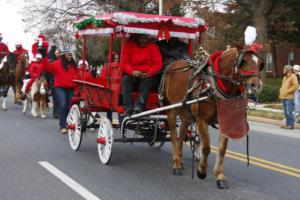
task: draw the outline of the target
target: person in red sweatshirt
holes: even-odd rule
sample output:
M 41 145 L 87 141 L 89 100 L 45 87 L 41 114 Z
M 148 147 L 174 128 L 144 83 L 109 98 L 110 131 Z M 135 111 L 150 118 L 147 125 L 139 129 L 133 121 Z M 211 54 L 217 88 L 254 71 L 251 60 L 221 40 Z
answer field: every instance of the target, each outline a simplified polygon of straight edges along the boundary
M 129 115 L 133 113 L 139 113 L 145 109 L 145 105 L 147 101 L 148 95 L 152 88 L 156 80 L 155 76 L 161 69 L 163 64 L 162 61 L 162 57 L 159 49 L 157 45 L 153 43 L 151 43 L 146 35 L 137 34 L 133 34 L 130 38 L 126 45 L 124 50 L 123 63 L 122 96 L 123 94 L 123 105 L 125 109 L 124 116 Z M 134 104 L 131 97 L 133 86 L 139 83 L 139 95 Z
M 76 76 L 78 71 L 77 66 L 70 51 L 62 51 L 60 58 L 49 64 L 47 60 L 43 60 L 44 64 L 45 70 L 53 74 L 54 76 L 54 83 L 56 99 L 58 104 L 59 114 L 59 121 L 60 131 L 63 135 L 67 133 L 67 124 L 66 120 L 71 104 L 71 99 L 74 94 L 74 90 L 75 84 L 73 81 Z
M 20 98 L 24 101 L 34 81 L 42 75 L 43 69 L 43 65 L 41 61 L 42 57 L 40 54 L 36 54 L 35 59 L 35 61 L 32 61 L 28 67 L 27 70 L 28 71 L 30 75 L 30 79 L 27 84 L 25 88 L 24 92 L 21 96 Z
M 1 32 L 0 35 L 0 60 L 1 62 L 3 58 L 9 54 L 9 50 L 6 44 L 2 42 L 3 37 Z
M 17 60 L 20 61 L 23 56 L 24 54 L 28 60 L 28 52 L 27 50 L 23 48 L 22 44 L 19 42 L 17 42 L 15 46 L 16 49 L 15 49 L 13 53 L 17 56 Z
M 41 35 L 39 35 L 37 39 L 36 38 L 36 42 L 32 45 L 32 53 L 34 57 L 38 53 L 42 55 L 43 59 L 47 59 L 47 56 L 49 44 L 45 39 L 45 36 Z

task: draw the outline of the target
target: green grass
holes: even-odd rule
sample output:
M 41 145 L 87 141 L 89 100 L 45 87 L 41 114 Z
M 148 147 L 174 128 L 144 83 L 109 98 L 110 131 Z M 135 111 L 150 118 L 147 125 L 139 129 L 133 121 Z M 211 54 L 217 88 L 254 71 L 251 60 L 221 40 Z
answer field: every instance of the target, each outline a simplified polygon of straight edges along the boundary
M 254 110 L 250 110 L 248 113 L 248 115 L 253 116 L 267 118 L 269 119 L 282 120 L 284 119 L 284 114 L 282 113 L 273 112 L 265 111 Z
M 267 104 L 269 105 L 265 105 L 264 108 L 269 108 L 274 109 L 283 110 L 282 105 L 283 104 Z
M 282 78 L 266 78 L 264 85 L 266 85 L 271 87 L 278 88 L 278 90 L 281 86 L 282 82 Z

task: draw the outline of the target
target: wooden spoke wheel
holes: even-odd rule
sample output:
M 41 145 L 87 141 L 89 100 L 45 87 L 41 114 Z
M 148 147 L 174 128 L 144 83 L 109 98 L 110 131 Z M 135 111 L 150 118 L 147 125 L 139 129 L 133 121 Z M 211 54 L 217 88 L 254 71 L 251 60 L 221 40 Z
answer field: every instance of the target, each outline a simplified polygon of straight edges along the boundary
M 102 118 L 100 121 L 99 129 L 98 130 L 97 139 L 98 153 L 100 160 L 103 164 L 108 164 L 111 158 L 112 153 L 113 135 L 113 130 L 111 122 L 108 118 Z
M 75 151 L 77 151 L 79 148 L 81 144 L 82 138 L 82 130 L 81 117 L 81 113 L 78 105 L 76 104 L 74 104 L 71 108 L 68 114 L 67 119 L 67 125 L 69 141 L 71 148 Z

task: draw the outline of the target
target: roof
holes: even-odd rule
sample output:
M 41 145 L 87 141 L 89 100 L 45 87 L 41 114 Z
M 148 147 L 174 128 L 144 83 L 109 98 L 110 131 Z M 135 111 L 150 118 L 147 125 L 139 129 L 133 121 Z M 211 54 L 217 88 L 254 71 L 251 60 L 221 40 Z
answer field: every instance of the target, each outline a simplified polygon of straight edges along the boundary
M 79 35 L 101 35 L 110 34 L 115 32 L 117 33 L 123 31 L 126 33 L 139 33 L 151 35 L 164 35 L 164 33 L 168 34 L 172 37 L 178 37 L 195 39 L 199 37 L 199 34 L 207 29 L 207 26 L 202 18 L 190 18 L 170 16 L 164 16 L 152 14 L 137 13 L 129 12 L 115 12 L 115 13 L 99 15 L 99 16 L 82 17 L 75 21 L 74 25 L 79 31 Z

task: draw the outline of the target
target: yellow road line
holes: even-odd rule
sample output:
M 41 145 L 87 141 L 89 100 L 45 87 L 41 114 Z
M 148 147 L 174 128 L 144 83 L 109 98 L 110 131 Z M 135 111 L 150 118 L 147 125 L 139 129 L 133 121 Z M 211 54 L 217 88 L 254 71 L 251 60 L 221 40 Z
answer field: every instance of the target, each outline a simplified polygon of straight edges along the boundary
M 295 173 L 300 173 L 300 169 L 295 168 L 284 165 L 270 161 L 262 159 L 257 157 L 249 156 L 250 162 L 253 163 L 255 161 L 261 162 L 267 164 L 281 168 L 286 169 L 290 171 L 297 172 Z M 229 150 L 226 150 L 226 157 L 229 153 L 246 159 L 248 157 L 244 154 L 240 153 Z M 211 148 L 217 151 L 217 147 L 213 146 L 211 146 Z
M 269 169 L 275 171 L 288 175 L 298 178 L 300 178 L 300 174 L 288 171 L 288 170 L 281 169 L 274 167 L 261 163 L 255 161 L 251 161 L 251 164 L 262 167 L 263 168 Z M 238 160 L 243 162 L 247 162 L 247 159 L 236 156 L 230 154 L 226 154 L 226 158 L 227 157 Z M 217 153 L 217 151 L 213 149 L 211 150 L 213 153 Z

